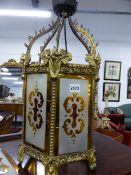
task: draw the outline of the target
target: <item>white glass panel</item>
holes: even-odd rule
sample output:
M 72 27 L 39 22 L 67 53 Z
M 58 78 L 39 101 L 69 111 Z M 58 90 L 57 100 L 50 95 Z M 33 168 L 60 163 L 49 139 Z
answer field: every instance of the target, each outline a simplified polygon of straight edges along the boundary
M 26 141 L 42 149 L 46 148 L 45 147 L 45 136 L 46 118 L 46 103 L 47 85 L 47 75 L 45 74 L 33 74 L 27 76 L 27 84 L 26 103 Z
M 59 129 L 59 154 L 71 153 L 73 152 L 82 151 L 87 149 L 87 144 L 88 124 L 88 80 L 73 79 L 61 78 L 60 81 L 60 110 Z

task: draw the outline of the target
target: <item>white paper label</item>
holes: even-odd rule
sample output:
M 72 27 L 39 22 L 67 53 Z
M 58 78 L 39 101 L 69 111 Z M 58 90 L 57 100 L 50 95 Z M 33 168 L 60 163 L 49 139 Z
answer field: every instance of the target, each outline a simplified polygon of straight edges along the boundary
M 80 84 L 70 84 L 70 92 L 80 92 Z

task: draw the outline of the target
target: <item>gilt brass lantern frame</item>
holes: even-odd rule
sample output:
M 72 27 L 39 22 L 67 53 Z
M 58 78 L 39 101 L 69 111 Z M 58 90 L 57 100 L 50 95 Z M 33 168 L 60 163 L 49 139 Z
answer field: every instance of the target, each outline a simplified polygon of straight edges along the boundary
M 24 97 L 26 93 L 26 88 L 27 76 L 31 74 L 42 74 L 40 73 L 48 74 L 48 81 L 47 104 L 47 108 L 50 106 L 50 112 L 48 109 L 46 111 L 46 132 L 45 137 L 46 141 L 46 146 L 45 150 L 42 150 L 32 144 L 31 144 L 27 142 L 25 137 L 26 131 L 26 101 L 24 98 L 24 126 L 23 143 L 21 146 L 22 152 L 23 152 L 35 158 L 40 161 L 45 165 L 47 166 L 53 163 L 57 167 L 64 164 L 71 162 L 87 159 L 89 162 L 90 167 L 93 169 L 96 163 L 95 156 L 95 149 L 93 145 L 93 136 L 94 124 L 96 109 L 96 104 L 94 98 L 95 100 L 96 95 L 95 90 L 97 81 L 96 77 L 96 73 L 90 65 L 70 64 L 69 64 L 62 66 L 58 77 L 57 78 L 53 78 L 50 76 L 49 69 L 46 67 L 40 64 L 32 64 L 25 66 L 24 83 Z M 67 154 L 58 154 L 58 123 L 57 119 L 56 119 L 59 112 L 56 110 L 57 102 L 58 104 L 57 97 L 58 90 L 59 85 L 59 81 L 61 77 L 77 79 L 85 79 L 89 81 L 89 88 L 88 93 L 89 91 L 88 100 L 88 112 L 89 110 L 88 117 L 88 134 L 87 138 L 88 142 L 88 148 L 85 150 L 73 153 Z M 52 101 L 52 103 L 49 102 Z
M 95 127 L 95 120 L 97 119 L 98 107 L 97 101 L 98 95 L 98 88 L 100 61 L 101 63 L 100 55 L 96 53 L 97 44 L 95 44 L 91 33 L 82 26 L 78 26 L 77 21 L 73 22 L 70 18 L 69 23 L 71 28 L 73 32 L 76 36 L 82 43 L 85 47 L 88 53 L 85 58 L 87 65 L 77 64 L 70 64 L 69 62 L 71 59 L 71 54 L 66 50 L 62 49 L 58 49 L 59 43 L 57 41 L 57 47 L 50 49 L 45 50 L 46 46 L 53 37 L 57 31 L 57 30 L 61 31 L 64 23 L 65 18 L 60 19 L 58 18 L 56 22 L 51 24 L 49 29 L 45 30 L 45 29 L 35 32 L 35 36 L 29 36 L 29 44 L 24 44 L 27 48 L 27 52 L 21 56 L 21 60 L 23 67 L 23 73 L 24 87 L 23 91 L 24 101 L 24 109 L 23 138 L 23 142 L 19 149 L 19 160 L 21 163 L 24 158 L 24 153 L 29 155 L 42 162 L 45 166 L 46 174 L 51 175 L 51 174 L 58 175 L 58 167 L 61 165 L 77 161 L 83 160 L 87 160 L 89 164 L 90 169 L 94 169 L 96 166 L 96 160 L 94 143 L 93 138 L 93 131 Z M 86 137 L 88 146 L 84 149 L 73 152 L 68 152 L 63 154 L 59 153 L 59 132 L 60 110 L 60 82 L 62 78 L 69 79 L 76 81 L 78 80 L 82 80 L 88 83 L 87 91 L 88 103 L 86 103 L 88 113 L 87 120 L 88 123 L 87 132 L 88 133 Z M 26 127 L 28 123 L 26 121 L 26 107 L 27 103 L 26 99 L 27 87 L 27 76 L 36 74 L 35 75 L 47 74 L 47 84 L 44 84 L 47 88 L 46 99 L 46 123 L 45 136 L 45 149 L 40 148 L 34 144 L 30 143 L 26 138 Z M 48 32 L 53 31 L 52 35 L 49 37 L 40 51 L 39 56 L 39 63 L 30 63 L 31 59 L 31 54 L 30 54 L 32 46 L 36 40 Z M 73 93 L 74 97 L 77 102 L 77 93 Z M 58 39 L 60 33 L 58 31 Z M 42 83 L 41 81 L 41 86 L 44 86 Z M 77 34 L 80 33 L 80 36 Z M 74 135 L 71 136 L 74 137 Z

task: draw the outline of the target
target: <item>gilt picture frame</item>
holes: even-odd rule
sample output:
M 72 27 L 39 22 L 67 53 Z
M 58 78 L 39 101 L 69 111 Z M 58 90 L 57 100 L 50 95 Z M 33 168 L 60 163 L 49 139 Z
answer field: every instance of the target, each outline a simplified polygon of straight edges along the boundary
M 104 99 L 106 93 L 108 93 L 109 94 L 108 99 L 109 102 L 119 102 L 120 98 L 120 89 L 121 83 L 113 82 L 104 82 L 103 85 L 103 101 L 105 101 L 105 97 Z
M 121 69 L 121 62 L 119 61 L 107 61 L 109 60 L 105 61 L 104 76 L 104 80 L 119 81 L 120 81 Z

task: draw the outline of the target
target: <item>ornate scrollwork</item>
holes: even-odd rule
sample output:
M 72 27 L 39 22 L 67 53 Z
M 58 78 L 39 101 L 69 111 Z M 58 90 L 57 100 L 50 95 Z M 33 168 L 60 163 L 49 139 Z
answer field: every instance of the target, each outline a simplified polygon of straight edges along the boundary
M 61 68 L 60 73 L 65 73 L 80 75 L 80 74 L 83 75 L 87 75 L 89 74 L 92 75 L 90 74 L 94 75 L 95 73 L 94 67 L 93 67 L 90 65 L 75 64 L 66 64 L 68 65 L 63 65 Z
M 71 19 L 70 17 L 69 19 L 69 23 L 73 32 L 76 36 L 81 42 L 85 47 L 87 49 L 88 55 L 87 53 L 85 60 L 90 64 L 88 65 L 92 65 L 90 66 L 96 68 L 94 69 L 98 68 L 101 62 L 101 59 L 99 53 L 97 56 L 96 52 L 96 48 L 98 44 L 95 44 L 93 37 L 93 35 L 88 31 L 90 30 L 88 30 L 81 25 L 82 26 L 78 26 L 78 24 L 75 19 L 74 23 Z M 79 33 L 82 35 L 77 34 Z
M 39 32 L 35 31 L 35 36 L 28 36 L 28 45 L 26 42 L 25 45 L 27 49 L 26 53 L 23 53 L 20 60 L 22 61 L 20 62 L 25 64 L 23 65 L 28 65 L 30 63 L 31 59 L 31 52 L 30 54 L 33 45 L 35 42 L 37 40 L 41 37 L 52 31 L 53 32 L 52 36 L 54 36 L 55 32 L 56 34 L 57 29 L 59 26 L 59 18 L 57 18 L 56 22 L 52 21 L 52 24 L 49 25 L 49 28 L 45 29 L 44 26 L 41 30 L 37 31 Z M 47 42 L 45 42 L 45 47 L 43 48 L 45 48 L 49 40 L 50 42 L 51 38 L 50 35 L 47 40 Z
M 85 59 L 89 64 L 90 65 L 93 67 L 94 67 L 95 70 L 97 67 L 100 63 L 100 57 L 99 53 L 96 57 L 96 53 L 90 53 L 92 54 L 87 54 Z
M 85 103 L 83 97 L 78 95 L 77 93 L 73 93 L 72 96 L 67 97 L 65 100 L 63 105 L 66 112 L 65 116 L 66 118 L 62 127 L 63 127 L 64 130 L 66 135 L 71 136 L 69 137 L 73 138 L 73 143 L 74 143 L 76 135 L 81 134 L 84 129 L 85 125 L 83 117 L 83 112 L 85 107 Z
M 29 125 L 30 125 L 34 133 L 34 137 L 36 132 L 36 131 L 40 129 L 42 126 L 43 122 L 42 113 L 42 109 L 44 101 L 44 99 L 42 93 L 38 90 L 37 83 L 34 89 L 34 91 L 31 91 L 28 98 L 29 104 L 30 106 L 28 116 Z
M 23 53 L 20 59 L 20 63 L 24 65 L 26 65 L 30 63 L 31 59 L 31 55 L 27 53 L 24 54 Z
M 65 155 L 61 155 L 56 157 L 56 161 L 59 166 L 62 165 L 69 163 L 70 163 L 82 160 L 88 159 L 88 151 L 84 151 L 82 152 L 69 154 Z
M 88 151 L 88 160 L 90 169 L 93 170 L 96 168 L 96 153 L 95 148 L 92 148 L 92 149 Z
M 5 63 L 0 66 L 3 67 L 21 67 L 22 66 L 20 62 L 19 64 L 15 59 L 9 59 L 8 62 Z
M 71 61 L 72 56 L 71 53 L 67 52 L 65 51 L 67 50 L 61 49 L 58 51 L 55 47 L 51 50 L 49 49 L 41 52 L 39 56 L 40 56 L 40 60 L 41 59 L 43 64 L 46 65 L 48 64 L 49 65 L 49 69 L 51 77 L 58 77 L 59 71 L 60 73 L 61 64 L 66 64 L 70 61 Z
M 47 166 L 51 164 L 55 165 L 57 167 L 61 166 L 59 165 L 63 165 L 65 164 L 74 162 L 82 160 L 88 160 L 89 162 L 90 167 L 91 169 L 95 168 L 96 164 L 96 152 L 94 147 L 91 148 L 86 151 L 79 152 L 75 153 L 68 154 L 55 156 L 49 156 L 44 153 L 42 155 L 40 151 L 36 150 L 33 148 L 27 145 L 23 145 L 25 144 L 21 145 L 23 146 L 24 153 L 26 153 L 36 159 L 43 163 L 46 167 Z
M 47 73 L 48 71 L 48 67 L 45 67 L 45 65 L 36 63 L 31 63 L 31 64 L 26 66 L 26 71 L 25 69 L 26 73 Z
M 35 36 L 28 36 L 28 39 L 29 43 L 24 45 L 27 47 L 27 54 L 30 54 L 31 49 L 35 41 L 44 35 L 48 33 L 53 30 L 55 29 L 53 28 L 57 28 L 56 27 L 59 23 L 59 17 L 55 23 L 53 20 L 51 24 L 49 24 L 49 28 L 45 29 L 44 26 L 41 30 L 37 31 L 39 32 L 35 31 Z
M 39 151 L 35 149 L 34 148 L 27 145 L 22 144 L 24 145 L 24 151 L 25 155 L 26 153 L 30 156 L 31 156 L 35 159 L 39 160 L 41 162 L 45 165 L 49 164 L 49 156 L 46 155 L 48 154 L 42 153 Z

